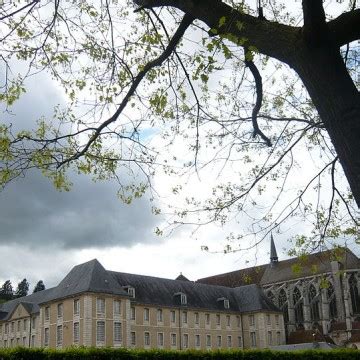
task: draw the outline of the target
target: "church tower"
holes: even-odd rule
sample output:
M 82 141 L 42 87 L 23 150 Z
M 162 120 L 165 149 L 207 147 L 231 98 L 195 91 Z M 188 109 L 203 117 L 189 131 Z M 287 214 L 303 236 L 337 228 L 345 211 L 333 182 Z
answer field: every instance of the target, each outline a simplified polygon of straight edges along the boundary
M 273 236 L 271 232 L 271 237 L 270 254 L 270 264 L 273 265 L 277 263 L 278 262 L 278 258 L 276 248 L 274 242 Z

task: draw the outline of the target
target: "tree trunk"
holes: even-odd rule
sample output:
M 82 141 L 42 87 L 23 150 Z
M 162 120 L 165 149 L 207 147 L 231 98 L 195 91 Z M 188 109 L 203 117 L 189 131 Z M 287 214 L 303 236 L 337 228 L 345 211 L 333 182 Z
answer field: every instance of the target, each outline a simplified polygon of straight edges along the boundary
M 292 65 L 302 80 L 328 132 L 343 168 L 358 207 L 360 208 L 360 95 L 348 73 L 345 65 L 337 47 L 333 46 L 328 42 L 324 42 L 319 46 L 310 46 L 304 43 L 299 44 L 300 48 L 296 55 L 295 63 Z

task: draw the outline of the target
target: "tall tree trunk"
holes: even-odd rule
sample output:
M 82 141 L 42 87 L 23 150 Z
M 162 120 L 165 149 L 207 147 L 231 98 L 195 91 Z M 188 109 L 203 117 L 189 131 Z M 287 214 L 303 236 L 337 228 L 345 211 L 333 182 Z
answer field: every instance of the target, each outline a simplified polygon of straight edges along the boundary
M 304 43 L 299 44 L 300 48 L 296 55 L 296 63 L 292 65 L 301 78 L 311 97 L 328 132 L 339 158 L 357 204 L 360 209 L 360 95 L 353 82 L 347 70 L 339 51 L 339 49 L 328 42 L 322 42 L 321 45 L 317 44 L 312 46 Z

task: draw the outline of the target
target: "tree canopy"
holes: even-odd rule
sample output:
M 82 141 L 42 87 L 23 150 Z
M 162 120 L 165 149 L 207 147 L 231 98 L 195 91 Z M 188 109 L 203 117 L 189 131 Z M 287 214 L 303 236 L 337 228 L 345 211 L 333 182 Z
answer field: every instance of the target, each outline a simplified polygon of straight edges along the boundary
M 0 183 L 4 185 L 34 168 L 40 169 L 59 189 L 68 190 L 71 185 L 68 175 L 73 171 L 90 175 L 96 180 L 114 179 L 119 182 L 119 198 L 128 203 L 149 189 L 154 198 L 159 190 L 153 180 L 158 174 L 170 176 L 173 195 L 185 194 L 188 175 L 209 178 L 210 189 L 199 197 L 190 192 L 183 196 L 183 202 L 173 208 L 172 223 L 206 224 L 211 221 L 222 223 L 237 217 L 244 228 L 229 236 L 230 240 L 240 240 L 249 229 L 261 239 L 290 218 L 300 216 L 312 224 L 311 244 L 316 246 L 331 238 L 359 236 L 360 177 L 360 127 L 359 62 L 360 12 L 356 0 L 336 1 L 309 0 L 286 2 L 275 0 L 248 1 L 244 0 L 126 0 L 40 1 L 5 2 L 0 11 L 1 29 L 0 56 L 5 73 L 0 98 L 6 109 L 0 128 Z M 26 91 L 27 81 L 42 72 L 49 73 L 58 87 L 66 93 L 67 103 L 56 107 L 51 118 L 39 117 L 36 128 L 18 130 L 11 120 L 11 109 Z M 126 183 L 124 173 L 140 176 L 141 182 Z M 309 239 L 298 237 L 299 245 Z M 159 206 L 154 206 L 154 213 L 160 213 Z
M 45 290 L 45 283 L 44 285 L 43 280 L 39 280 L 36 285 L 33 291 L 33 293 L 40 291 Z

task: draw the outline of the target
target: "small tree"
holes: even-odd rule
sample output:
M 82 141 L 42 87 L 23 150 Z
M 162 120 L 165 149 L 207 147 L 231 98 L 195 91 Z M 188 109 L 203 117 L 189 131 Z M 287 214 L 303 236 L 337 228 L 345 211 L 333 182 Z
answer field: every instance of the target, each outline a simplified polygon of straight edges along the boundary
M 5 300 L 11 300 L 13 297 L 13 288 L 10 280 L 6 280 L 4 284 L 2 285 L 0 293 L 1 293 L 0 297 Z
M 18 285 L 15 295 L 17 296 L 15 297 L 20 297 L 27 296 L 29 289 L 29 284 L 25 277 Z
M 33 293 L 39 292 L 40 291 L 45 290 L 45 286 L 43 282 L 43 280 L 39 280 L 36 285 L 33 291 Z

